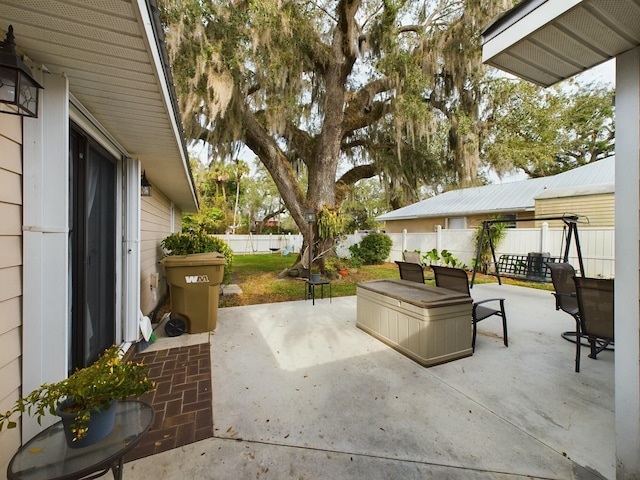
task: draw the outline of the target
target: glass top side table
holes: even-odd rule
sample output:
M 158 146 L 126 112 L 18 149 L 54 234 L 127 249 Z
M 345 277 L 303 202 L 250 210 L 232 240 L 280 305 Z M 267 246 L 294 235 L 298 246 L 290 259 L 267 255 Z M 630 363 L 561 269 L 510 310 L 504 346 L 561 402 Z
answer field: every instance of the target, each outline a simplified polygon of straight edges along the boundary
M 152 425 L 155 415 L 153 408 L 146 403 L 139 401 L 118 401 L 115 424 L 112 432 L 105 438 L 91 446 L 75 449 L 68 446 L 65 439 L 62 423 L 58 422 L 35 436 L 19 449 L 7 467 L 7 477 L 11 480 L 50 480 L 91 479 L 104 475 L 111 469 L 116 480 L 121 480 L 124 456 L 140 441 Z

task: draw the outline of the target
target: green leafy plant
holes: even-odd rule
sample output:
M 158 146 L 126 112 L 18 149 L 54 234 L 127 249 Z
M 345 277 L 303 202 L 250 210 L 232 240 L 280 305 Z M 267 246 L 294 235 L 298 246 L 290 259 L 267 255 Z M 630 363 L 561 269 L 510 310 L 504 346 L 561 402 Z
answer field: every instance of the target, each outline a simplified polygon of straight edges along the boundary
M 349 268 L 354 269 L 358 269 L 362 267 L 363 265 L 362 259 L 359 257 L 356 256 L 349 258 L 348 265 Z
M 59 382 L 51 384 L 45 383 L 25 397 L 19 398 L 12 409 L 0 415 L 0 432 L 5 424 L 9 428 L 14 428 L 18 425 L 10 418 L 17 413 L 25 413 L 35 416 L 40 425 L 43 416 L 49 414 L 56 415 L 56 409 L 64 400 L 73 400 L 67 412 L 77 414 L 71 426 L 71 431 L 75 436 L 74 441 L 83 438 L 88 431 L 87 426 L 91 416 L 91 412 L 100 408 L 109 408 L 112 400 L 124 400 L 131 396 L 139 396 L 155 389 L 155 382 L 148 379 L 148 367 L 143 364 L 122 360 L 123 352 L 119 346 L 115 345 L 108 349 L 90 366 L 78 370 L 69 377 Z
M 425 263 L 434 264 L 438 263 L 440 259 L 440 256 L 436 248 L 433 248 L 433 249 L 427 252 L 423 257 L 425 261 Z
M 342 216 L 340 216 L 338 211 L 329 209 L 327 206 L 324 206 L 321 211 L 318 212 L 317 219 L 318 236 L 321 239 L 337 238 L 343 233 L 345 224 Z
M 351 245 L 349 249 L 353 257 L 359 257 L 364 265 L 382 264 L 389 256 L 393 244 L 392 240 L 388 235 L 381 233 L 373 232 L 365 236 L 360 243 Z
M 485 234 L 483 235 L 483 223 L 476 228 L 473 240 L 475 246 L 475 250 L 477 253 L 481 237 L 483 236 L 482 243 L 480 250 L 479 263 L 483 273 L 487 274 L 487 266 L 492 260 L 490 245 L 488 236 Z M 499 222 L 493 222 L 489 224 L 489 230 L 493 244 L 495 250 L 506 234 L 507 223 Z M 503 217 L 498 216 L 490 217 L 490 220 L 499 220 Z M 477 259 L 474 259 L 474 266 Z
M 339 272 L 344 275 L 345 274 L 350 263 L 349 259 L 342 258 L 337 256 L 333 256 L 325 259 L 325 272 L 330 278 L 332 274 L 336 274 Z
M 342 266 L 342 259 L 336 256 L 333 256 L 326 259 L 324 265 L 325 268 L 325 272 L 331 272 L 339 270 Z
M 448 250 L 444 249 L 439 253 L 435 247 L 432 250 L 426 253 L 423 257 L 426 260 L 428 260 L 430 264 L 437 264 L 440 262 L 447 266 L 456 268 L 460 268 L 464 270 L 468 270 L 467 265 L 461 262 L 451 254 Z
M 175 255 L 186 255 L 191 254 L 217 252 L 222 254 L 225 258 L 225 265 L 224 270 L 223 283 L 227 284 L 230 282 L 234 255 L 232 250 L 225 241 L 217 237 L 210 235 L 202 229 L 194 229 L 179 233 L 175 233 L 162 240 L 161 245 L 166 251 L 166 256 Z
M 456 268 L 460 268 L 464 270 L 468 270 L 467 265 L 461 262 L 456 258 L 447 250 L 443 249 L 440 253 L 443 261 L 445 265 Z

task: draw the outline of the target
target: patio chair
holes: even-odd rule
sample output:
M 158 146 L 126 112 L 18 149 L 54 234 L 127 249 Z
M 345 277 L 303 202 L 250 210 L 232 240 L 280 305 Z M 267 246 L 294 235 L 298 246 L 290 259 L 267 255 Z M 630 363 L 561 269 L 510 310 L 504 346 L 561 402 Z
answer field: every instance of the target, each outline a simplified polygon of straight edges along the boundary
M 405 262 L 414 263 L 421 265 L 422 265 L 421 257 L 419 252 L 404 252 L 403 254 L 403 258 Z
M 423 268 L 420 264 L 409 262 L 405 262 L 397 261 L 395 262 L 399 268 L 400 279 L 421 283 L 423 284 L 425 283 L 424 272 Z
M 556 263 L 550 262 L 546 264 L 551 272 L 551 277 L 555 292 L 554 293 L 556 304 L 556 310 L 560 310 L 572 316 L 576 323 L 576 330 L 562 333 L 562 337 L 568 340 L 576 343 L 575 366 L 575 371 L 579 373 L 580 365 L 580 354 L 581 342 L 580 319 L 574 279 L 575 275 L 575 269 L 568 263 Z
M 473 303 L 472 316 L 473 331 L 472 342 L 472 351 L 475 351 L 475 345 L 477 333 L 477 323 L 494 315 L 501 317 L 503 326 L 503 340 L 505 347 L 508 347 L 507 321 L 504 306 L 505 298 L 492 298 L 479 301 Z M 462 269 L 438 266 L 430 266 L 434 270 L 436 286 L 456 291 L 467 295 L 471 298 L 467 273 Z M 490 302 L 499 302 L 499 308 L 493 308 L 483 305 Z
M 588 339 L 591 350 L 589 357 L 595 359 L 598 354 L 614 341 L 614 281 L 610 279 L 601 279 L 581 277 L 574 277 L 580 321 L 581 334 Z

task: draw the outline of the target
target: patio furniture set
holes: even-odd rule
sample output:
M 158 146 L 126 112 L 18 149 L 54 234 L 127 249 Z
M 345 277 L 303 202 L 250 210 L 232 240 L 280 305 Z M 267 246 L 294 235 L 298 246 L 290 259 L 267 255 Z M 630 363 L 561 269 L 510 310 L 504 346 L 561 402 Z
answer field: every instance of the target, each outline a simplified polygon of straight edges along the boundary
M 576 325 L 575 331 L 564 332 L 562 335 L 565 339 L 576 343 L 575 368 L 576 373 L 580 371 L 580 352 L 584 339 L 590 348 L 589 358 L 595 359 L 598 353 L 606 349 L 612 349 L 614 345 L 614 279 L 598 279 L 577 276 L 574 268 L 569 263 L 549 263 L 555 292 L 556 310 L 561 310 L 569 314 L 575 319 Z
M 357 326 L 423 365 L 429 366 L 472 355 L 476 348 L 477 324 L 481 321 L 496 316 L 502 318 L 503 344 L 508 347 L 507 321 L 504 298 L 495 298 L 473 301 L 471 296 L 467 271 L 457 268 L 430 265 L 435 277 L 435 287 L 425 285 L 424 267 L 420 263 L 412 261 L 397 261 L 401 280 L 377 280 L 358 284 L 358 311 Z M 576 323 L 575 331 L 563 332 L 563 338 L 576 343 L 575 371 L 580 372 L 580 352 L 582 344 L 590 347 L 589 357 L 595 359 L 601 351 L 614 348 L 614 329 L 613 280 L 581 277 L 576 275 L 574 268 L 569 263 L 549 261 L 545 264 L 550 270 L 555 291 L 556 309 L 564 311 L 572 316 Z M 472 329 L 467 328 L 470 318 Z

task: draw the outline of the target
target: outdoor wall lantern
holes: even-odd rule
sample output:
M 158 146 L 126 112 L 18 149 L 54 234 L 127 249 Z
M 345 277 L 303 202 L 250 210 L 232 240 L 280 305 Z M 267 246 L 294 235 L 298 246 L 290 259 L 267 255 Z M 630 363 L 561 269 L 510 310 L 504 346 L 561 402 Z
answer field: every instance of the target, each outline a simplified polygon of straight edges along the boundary
M 141 179 L 141 196 L 148 197 L 152 196 L 151 195 L 152 186 L 151 184 L 146 177 L 146 171 L 143 171 L 143 173 Z
M 310 208 L 309 208 L 306 213 L 306 217 L 307 221 L 309 224 L 313 224 L 316 220 L 316 215 L 314 210 Z
M 15 51 L 15 41 L 12 25 L 9 25 L 5 41 L 0 42 L 0 112 L 28 117 L 37 118 L 38 110 L 39 89 L 44 88 L 33 79 L 30 68 L 22 60 Z

